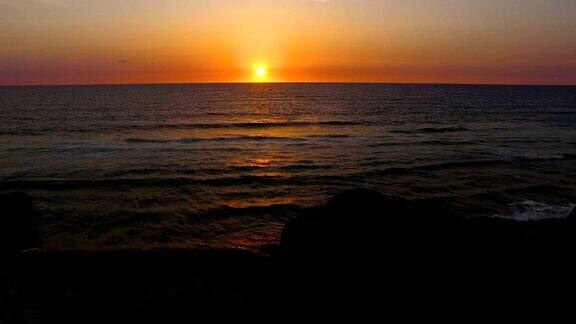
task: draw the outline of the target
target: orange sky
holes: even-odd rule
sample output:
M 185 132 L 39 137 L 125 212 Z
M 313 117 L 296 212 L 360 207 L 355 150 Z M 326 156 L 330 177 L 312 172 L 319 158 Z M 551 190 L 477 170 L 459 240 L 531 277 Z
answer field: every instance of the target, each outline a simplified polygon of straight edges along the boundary
M 0 84 L 74 84 L 184 82 L 254 82 L 254 66 L 259 65 L 267 67 L 266 81 L 281 82 L 386 82 L 576 84 L 576 0 L 380 0 L 124 0 L 0 0 Z

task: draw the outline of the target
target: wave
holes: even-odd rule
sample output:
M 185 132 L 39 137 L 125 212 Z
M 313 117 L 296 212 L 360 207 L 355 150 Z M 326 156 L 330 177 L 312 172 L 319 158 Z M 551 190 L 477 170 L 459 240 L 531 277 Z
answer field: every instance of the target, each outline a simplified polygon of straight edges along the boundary
M 551 154 L 537 153 L 503 153 L 504 158 L 509 161 L 516 161 L 520 162 L 525 161 L 540 161 L 561 160 L 571 160 L 576 159 L 576 154 L 566 153 L 555 153 Z
M 549 184 L 537 184 L 533 185 L 529 185 L 520 187 L 510 187 L 503 190 L 508 194 L 518 195 L 522 196 L 536 194 L 540 194 L 548 196 L 549 195 L 556 197 L 561 196 L 564 189 L 560 186 Z
M 441 163 L 437 164 L 425 165 L 406 167 L 392 167 L 384 168 L 376 169 L 378 168 L 373 168 L 369 170 L 357 173 L 356 178 L 376 177 L 392 175 L 407 175 L 416 173 L 424 171 L 432 171 L 436 170 L 447 169 L 459 166 L 467 166 L 467 164 L 463 162 L 458 163 Z M 368 162 L 362 165 L 364 166 L 369 167 L 374 167 L 386 165 L 385 161 L 375 161 L 373 162 Z M 468 167 L 473 167 L 475 163 L 469 163 Z
M 334 139 L 343 138 L 347 138 L 351 137 L 349 135 L 337 134 L 328 134 L 326 135 L 314 135 L 306 136 L 306 138 L 317 138 Z
M 448 162 L 436 164 L 426 165 L 417 167 L 414 169 L 423 170 L 431 170 L 451 168 L 466 167 L 486 167 L 500 165 L 508 164 L 508 161 L 498 160 L 475 160 L 471 161 L 460 161 Z
M 0 131 L 0 136 L 3 135 L 17 135 L 22 134 L 22 132 L 8 131 Z
M 361 162 L 358 164 L 362 166 L 373 167 L 387 165 L 388 165 L 392 162 L 391 161 L 385 160 L 374 160 L 376 161 L 371 161 Z
M 295 141 L 302 140 L 305 138 L 293 137 L 262 136 L 238 136 L 236 137 L 226 137 L 204 138 L 199 138 L 195 137 L 176 139 L 155 139 L 133 138 L 126 139 L 126 142 L 131 143 L 159 143 L 157 144 L 166 143 L 185 143 L 208 142 L 219 142 L 242 141 Z
M 36 131 L 24 129 L 23 130 L 13 131 L 0 131 L 0 136 L 38 136 L 43 135 L 42 131 Z
M 425 128 L 405 129 L 393 130 L 390 132 L 395 133 L 406 134 L 429 133 L 443 133 L 460 132 L 469 131 L 469 129 L 464 127 L 423 127 Z
M 242 179 L 249 180 L 248 177 L 229 177 L 225 178 L 219 178 L 202 180 L 187 178 L 131 178 L 109 179 L 81 180 L 23 180 L 5 181 L 0 183 L 0 188 L 36 189 L 53 190 L 91 189 L 94 188 L 111 188 L 134 187 L 168 187 L 184 185 L 190 185 L 206 183 L 210 183 L 221 184 L 227 182 L 232 183 Z
M 124 188 L 161 187 L 176 187 L 184 185 L 230 186 L 239 185 L 257 184 L 262 185 L 282 185 L 308 183 L 326 178 L 322 176 L 298 177 L 282 176 L 236 175 L 223 177 L 207 178 L 173 177 L 121 178 L 110 179 L 112 178 L 88 180 L 70 179 L 72 180 L 9 180 L 0 182 L 0 189 L 33 189 L 56 190 L 92 189 L 97 188 Z
M 489 159 L 487 160 L 452 161 L 429 164 L 377 168 L 395 162 L 382 160 L 369 161 L 359 164 L 367 169 L 339 173 L 336 166 L 323 164 L 319 165 L 307 162 L 299 162 L 287 165 L 263 167 L 268 171 L 276 171 L 273 175 L 243 174 L 241 173 L 262 170 L 260 166 L 244 166 L 191 170 L 179 170 L 159 168 L 154 168 L 120 171 L 106 175 L 104 179 L 25 179 L 5 178 L 0 183 L 0 189 L 31 189 L 66 190 L 90 188 L 155 187 L 168 187 L 186 185 L 224 186 L 247 185 L 293 185 L 331 183 L 342 181 L 349 182 L 365 181 L 368 177 L 377 177 L 391 175 L 406 175 L 454 169 L 471 169 L 513 166 L 519 161 L 506 159 Z M 572 154 L 563 154 L 563 159 L 575 159 L 576 155 Z M 307 175 L 296 171 L 319 170 Z M 322 170 L 335 170 L 324 174 Z M 546 156 L 540 158 L 550 158 Z
M 180 176 L 163 177 L 159 175 L 146 177 L 148 171 L 153 174 L 159 172 L 168 171 L 173 174 L 173 170 L 167 170 L 153 168 L 141 171 L 135 170 L 129 170 L 112 174 L 110 178 L 94 179 L 44 179 L 16 180 L 6 179 L 0 182 L 0 189 L 27 189 L 66 190 L 91 188 L 158 187 L 169 187 L 185 185 L 225 186 L 246 185 L 292 185 L 321 183 L 339 181 L 364 181 L 366 177 L 389 175 L 404 175 L 416 172 L 440 170 L 460 167 L 469 168 L 485 167 L 497 165 L 508 162 L 497 160 L 489 160 L 485 161 L 471 161 L 449 162 L 435 164 L 406 167 L 395 167 L 356 172 L 333 174 L 324 174 L 320 173 L 311 175 L 298 174 L 266 175 L 237 174 L 240 171 L 250 171 L 263 169 L 259 167 L 236 167 L 217 169 L 187 170 L 177 172 Z M 270 170 L 286 171 L 323 170 L 334 169 L 330 165 L 313 165 L 305 163 L 299 163 L 291 165 L 271 167 Z M 133 178 L 118 178 L 130 174 L 144 176 Z M 183 175 L 195 175 L 192 177 Z
M 576 115 L 576 110 L 556 111 L 535 110 L 534 110 L 530 111 L 526 111 L 525 113 L 533 114 L 546 115 Z
M 40 153 L 44 153 L 67 154 L 71 155 L 76 154 L 99 154 L 114 153 L 126 151 L 126 149 L 118 147 L 108 147 L 90 146 L 78 147 L 52 147 L 39 149 L 34 151 Z
M 328 165 L 323 165 L 303 164 L 293 164 L 295 165 L 290 165 L 277 167 L 277 169 L 285 171 L 290 171 L 309 170 L 325 170 L 332 169 L 335 167 Z
M 287 127 L 310 126 L 346 126 L 367 125 L 367 123 L 354 122 L 350 121 L 294 121 L 292 122 L 249 122 L 227 123 L 205 123 L 183 124 L 165 124 L 146 126 L 140 127 L 147 130 L 152 129 L 196 129 L 209 129 L 232 128 L 266 128 Z
M 339 134 L 327 134 L 325 135 L 313 135 L 301 137 L 275 136 L 262 136 L 254 135 L 256 136 L 246 135 L 241 136 L 219 137 L 208 138 L 194 137 L 175 139 L 157 139 L 135 138 L 126 139 L 125 141 L 129 143 L 146 143 L 151 144 L 174 143 L 185 143 L 208 142 L 224 142 L 247 141 L 288 141 L 290 142 L 305 141 L 309 139 L 333 139 L 348 138 L 351 136 Z
M 466 145 L 477 145 L 483 143 L 479 141 L 463 140 L 459 141 L 445 140 L 425 140 L 423 141 L 387 142 L 369 144 L 368 147 L 377 147 L 400 146 L 413 146 L 426 145 L 443 146 Z
M 509 162 L 501 160 L 476 160 L 472 161 L 460 161 L 446 162 L 434 164 L 419 165 L 407 167 L 394 167 L 382 169 L 370 170 L 362 173 L 362 175 L 367 176 L 397 175 L 407 174 L 424 171 L 432 171 L 456 168 L 476 168 L 496 166 L 508 164 Z M 384 162 L 376 161 L 378 162 L 371 163 L 375 166 L 384 164 Z
M 517 203 L 510 206 L 511 212 L 506 215 L 496 215 L 496 217 L 516 220 L 522 222 L 549 219 L 563 218 L 567 217 L 575 206 L 576 205 L 553 205 L 535 201 L 529 200 Z
M 48 133 L 94 133 L 116 131 L 128 129 L 137 130 L 144 130 L 181 129 L 223 129 L 230 128 L 253 129 L 276 128 L 315 126 L 347 126 L 370 125 L 372 123 L 363 122 L 341 121 L 295 121 L 291 122 L 249 122 L 227 123 L 218 123 L 166 124 L 138 125 L 108 125 L 105 127 L 100 126 L 97 128 L 74 128 L 60 129 L 52 127 L 48 128 L 30 129 L 20 129 L 16 131 L 0 131 L 0 135 L 19 135 L 36 136 Z

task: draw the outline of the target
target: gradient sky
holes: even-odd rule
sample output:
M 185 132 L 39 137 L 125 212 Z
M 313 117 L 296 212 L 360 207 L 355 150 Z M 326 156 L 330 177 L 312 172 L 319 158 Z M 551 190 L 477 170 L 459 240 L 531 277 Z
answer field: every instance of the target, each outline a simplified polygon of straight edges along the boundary
M 225 0 L 0 0 L 0 84 L 69 84 L 185 82 L 240 82 L 253 80 L 253 67 L 258 64 L 268 67 L 268 81 L 297 81 L 475 83 L 576 84 L 576 0 Z

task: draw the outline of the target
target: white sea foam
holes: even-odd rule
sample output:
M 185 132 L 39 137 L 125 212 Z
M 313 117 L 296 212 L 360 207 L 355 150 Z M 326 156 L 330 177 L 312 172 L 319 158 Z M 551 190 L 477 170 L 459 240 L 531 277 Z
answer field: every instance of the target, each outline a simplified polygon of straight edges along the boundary
M 552 205 L 530 200 L 511 205 L 511 210 L 509 214 L 505 215 L 497 215 L 497 217 L 512 219 L 523 222 L 528 221 L 547 219 L 563 218 L 567 217 L 575 206 L 574 204 L 566 205 Z
M 510 161 L 527 160 L 525 161 L 538 160 L 561 160 L 565 158 L 564 154 L 541 153 L 525 152 L 518 152 L 503 151 L 501 154 L 505 160 Z

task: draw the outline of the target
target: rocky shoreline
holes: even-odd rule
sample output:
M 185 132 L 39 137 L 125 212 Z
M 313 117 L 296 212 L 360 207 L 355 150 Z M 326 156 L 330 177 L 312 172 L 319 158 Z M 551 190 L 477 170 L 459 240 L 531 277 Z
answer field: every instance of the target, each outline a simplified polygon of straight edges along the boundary
M 498 218 L 466 218 L 449 211 L 441 202 L 418 203 L 384 195 L 370 190 L 358 189 L 338 194 L 324 205 L 306 209 L 301 216 L 285 225 L 280 246 L 271 246 L 264 255 L 238 250 L 176 250 L 93 252 L 80 251 L 44 252 L 32 249 L 37 245 L 34 224 L 37 215 L 32 198 L 24 194 L 9 194 L 0 196 L 2 209 L 0 248 L 4 260 L 1 271 L 0 323 L 62 323 L 126 321 L 135 322 L 176 322 L 208 314 L 214 318 L 271 313 L 291 315 L 313 312 L 336 315 L 339 310 L 363 310 L 389 315 L 415 309 L 453 312 L 454 308 L 490 312 L 503 305 L 530 303 L 537 297 L 541 308 L 546 302 L 558 306 L 567 301 L 559 296 L 573 291 L 573 248 L 576 238 L 576 209 L 566 218 L 522 222 Z

